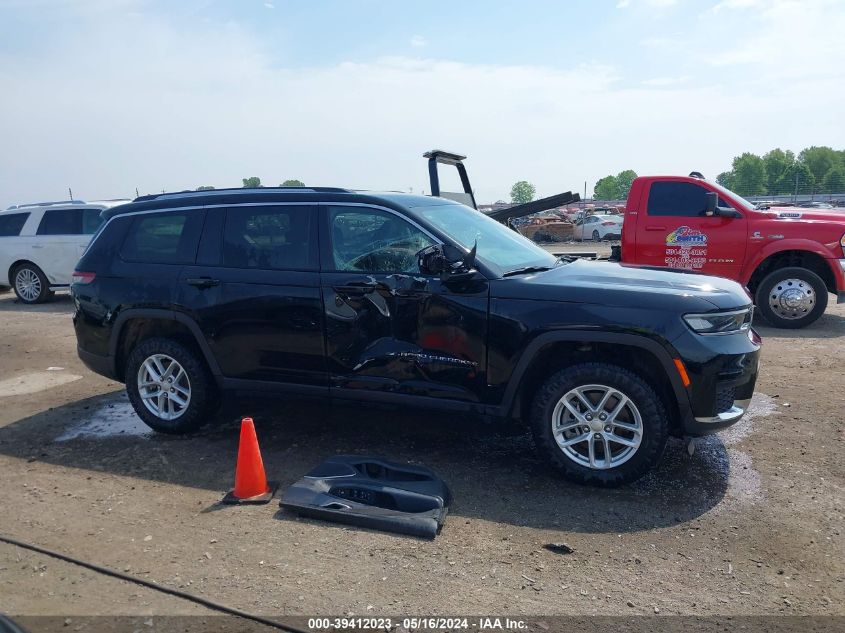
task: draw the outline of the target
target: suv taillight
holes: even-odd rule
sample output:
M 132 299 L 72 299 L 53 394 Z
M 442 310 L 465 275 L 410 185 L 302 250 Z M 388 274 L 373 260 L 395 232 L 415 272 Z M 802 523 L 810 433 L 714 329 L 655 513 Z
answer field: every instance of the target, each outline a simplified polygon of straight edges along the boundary
M 83 284 L 81 285 L 89 284 L 95 280 L 96 274 L 91 272 L 84 272 L 74 271 L 72 278 L 72 283 L 77 284 Z

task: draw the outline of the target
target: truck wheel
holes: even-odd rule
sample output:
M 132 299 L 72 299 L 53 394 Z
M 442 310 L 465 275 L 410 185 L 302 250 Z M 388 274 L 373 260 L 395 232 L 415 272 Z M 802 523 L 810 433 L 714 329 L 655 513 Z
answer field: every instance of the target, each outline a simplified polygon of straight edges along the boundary
M 205 364 L 195 353 L 180 343 L 166 338 L 153 338 L 143 342 L 132 351 L 127 361 L 125 372 L 128 397 L 139 417 L 155 431 L 171 434 L 189 433 L 200 428 L 217 407 L 218 401 L 216 385 Z
M 593 230 L 592 235 L 592 240 L 596 242 L 600 241 L 600 234 L 598 230 Z
M 567 479 L 578 483 L 606 487 L 616 487 L 639 479 L 660 461 L 668 438 L 668 421 L 662 402 L 649 384 L 626 368 L 604 363 L 587 363 L 566 368 L 552 375 L 543 385 L 535 397 L 531 411 L 530 423 L 536 446 Z
M 49 287 L 49 281 L 39 267 L 29 262 L 18 265 L 14 270 L 12 276 L 14 291 L 20 301 L 27 304 L 33 304 L 42 303 L 50 299 L 54 294 Z
M 799 267 L 788 267 L 775 270 L 765 277 L 758 286 L 755 299 L 758 311 L 774 327 L 793 329 L 802 328 L 816 321 L 825 311 L 828 300 L 828 292 L 823 280 L 813 271 Z

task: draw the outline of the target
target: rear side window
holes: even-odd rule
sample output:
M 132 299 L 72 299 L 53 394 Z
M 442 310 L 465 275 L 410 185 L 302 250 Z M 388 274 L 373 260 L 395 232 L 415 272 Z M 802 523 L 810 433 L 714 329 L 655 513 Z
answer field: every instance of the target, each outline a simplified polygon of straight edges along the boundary
M 54 209 L 45 211 L 37 231 L 37 235 L 78 235 L 82 234 L 82 225 L 83 209 Z
M 229 267 L 286 270 L 316 270 L 318 257 L 316 233 L 316 206 L 280 206 L 276 207 L 234 207 L 227 210 L 223 243 L 223 265 Z
M 194 212 L 176 212 L 140 215 L 134 219 L 121 249 L 120 255 L 123 260 L 131 262 L 183 264 L 194 262 L 202 224 L 203 213 Z
M 651 186 L 648 201 L 648 216 L 663 216 L 696 217 L 704 215 L 706 208 L 706 196 L 707 190 L 697 184 L 682 182 L 654 182 Z
M 18 236 L 20 233 L 30 213 L 19 213 L 17 214 L 0 214 L 0 237 Z

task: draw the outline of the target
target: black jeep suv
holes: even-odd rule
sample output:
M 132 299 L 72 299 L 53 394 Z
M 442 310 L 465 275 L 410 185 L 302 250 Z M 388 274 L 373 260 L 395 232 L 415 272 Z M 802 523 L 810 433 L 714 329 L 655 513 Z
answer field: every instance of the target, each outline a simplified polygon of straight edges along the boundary
M 659 461 L 669 434 L 695 436 L 714 432 L 736 422 L 747 408 L 756 380 L 760 339 L 751 328 L 752 300 L 737 282 L 702 275 L 555 257 L 479 211 L 442 198 L 392 193 L 364 193 L 331 188 L 273 189 L 269 188 L 150 195 L 104 212 L 105 222 L 79 263 L 72 286 L 79 356 L 94 371 L 125 383 L 135 411 L 152 429 L 169 433 L 191 432 L 210 418 L 224 390 L 262 391 L 416 406 L 526 422 L 531 428 L 539 448 L 569 479 L 592 484 L 615 485 L 637 479 Z

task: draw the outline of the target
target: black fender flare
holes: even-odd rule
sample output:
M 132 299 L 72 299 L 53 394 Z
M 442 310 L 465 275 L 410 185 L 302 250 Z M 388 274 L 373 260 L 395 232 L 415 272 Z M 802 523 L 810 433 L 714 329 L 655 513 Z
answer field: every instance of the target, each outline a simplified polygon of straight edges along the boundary
M 120 312 L 113 323 L 109 345 L 110 355 L 117 376 L 117 359 L 118 345 L 123 328 L 128 321 L 135 318 L 156 319 L 168 321 L 174 321 L 186 326 L 191 333 L 198 347 L 201 351 L 209 369 L 216 379 L 223 375 L 220 368 L 206 341 L 198 324 L 190 317 L 182 313 L 173 310 L 149 308 L 130 308 Z
M 651 353 L 658 361 L 664 369 L 671 385 L 681 418 L 685 419 L 691 415 L 691 408 L 689 396 L 675 365 L 673 357 L 669 350 L 658 341 L 641 335 L 613 332 L 576 330 L 546 332 L 539 335 L 530 342 L 523 352 L 506 387 L 501 404 L 501 409 L 506 415 L 512 412 L 516 403 L 516 397 L 522 384 L 523 377 L 540 351 L 546 346 L 560 342 L 609 343 L 638 348 Z

